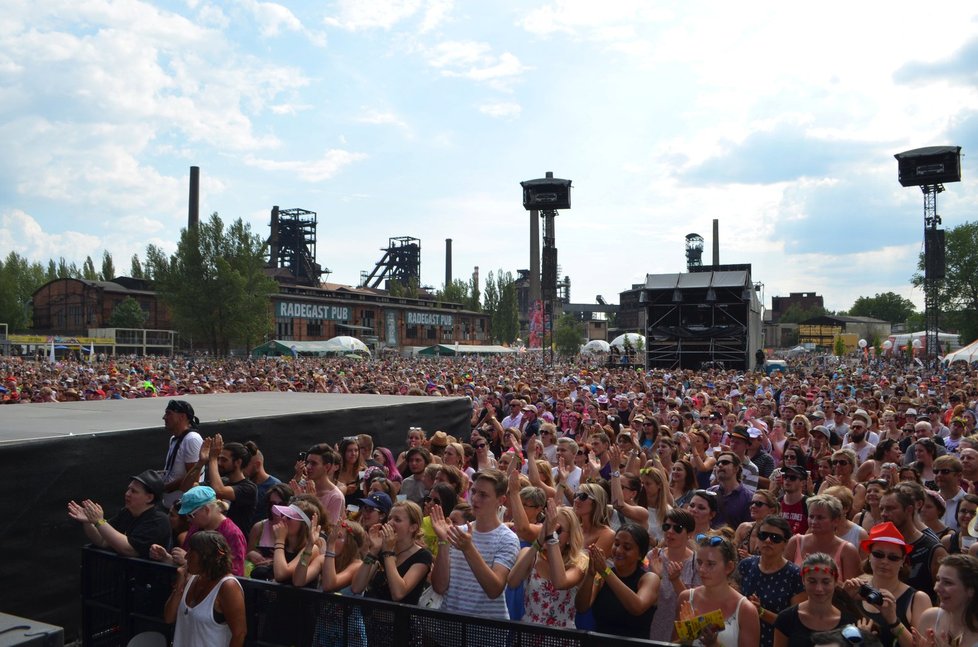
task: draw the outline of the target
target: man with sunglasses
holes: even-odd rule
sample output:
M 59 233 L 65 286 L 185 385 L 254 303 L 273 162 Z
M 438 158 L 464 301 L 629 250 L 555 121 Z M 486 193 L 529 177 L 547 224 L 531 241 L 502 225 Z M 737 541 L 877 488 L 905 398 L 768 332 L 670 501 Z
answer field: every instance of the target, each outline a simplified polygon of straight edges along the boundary
M 804 491 L 808 476 L 807 471 L 803 467 L 796 465 L 783 467 L 783 489 L 784 493 L 780 500 L 782 517 L 787 521 L 791 528 L 793 534 L 804 535 L 808 530 L 808 521 L 807 498 Z
M 934 460 L 933 469 L 940 496 L 944 499 L 946 506 L 943 520 L 944 524 L 955 531 L 959 530 L 957 519 L 957 510 L 959 502 L 966 495 L 966 491 L 961 487 L 962 463 L 958 458 L 952 455 L 945 455 Z
M 725 525 L 735 529 L 742 523 L 749 520 L 750 505 L 753 491 L 749 490 L 741 483 L 742 465 L 739 457 L 732 452 L 727 451 L 718 454 L 715 471 L 718 484 L 708 489 L 718 497 L 718 511 L 712 523 L 712 528 L 719 528 Z
M 198 469 L 197 478 L 199 480 L 198 460 L 203 439 L 196 428 L 199 422 L 190 403 L 184 400 L 169 400 L 163 416 L 164 428 L 170 435 L 169 446 L 162 474 L 164 485 L 163 507 L 168 508 L 181 497 L 183 493 L 197 482 L 193 480 L 184 487 L 185 478 L 191 470 Z
M 864 411 L 860 409 L 855 412 L 849 425 L 849 431 L 848 436 L 843 445 L 843 448 L 852 449 L 856 454 L 860 464 L 868 460 L 872 454 L 878 441 L 878 436 L 873 432 L 868 432 L 868 428 L 870 421 L 869 415 Z M 870 436 L 875 436 L 875 442 Z
M 880 505 L 882 521 L 892 523 L 902 535 L 905 542 L 913 548 L 908 557 L 910 568 L 909 576 L 902 581 L 918 590 L 923 591 L 936 602 L 934 587 L 940 563 L 947 554 L 947 551 L 932 531 L 921 532 L 915 522 L 918 508 L 913 491 L 915 486 L 923 495 L 920 484 L 904 482 L 886 491 L 881 500 Z

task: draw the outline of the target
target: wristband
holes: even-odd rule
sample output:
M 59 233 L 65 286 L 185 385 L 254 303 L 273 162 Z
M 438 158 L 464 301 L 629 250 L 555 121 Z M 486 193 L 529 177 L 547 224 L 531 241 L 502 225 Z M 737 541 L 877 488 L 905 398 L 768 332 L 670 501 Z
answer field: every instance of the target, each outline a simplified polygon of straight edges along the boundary
M 616 471 L 618 470 L 611 472 L 610 476 L 613 478 L 619 478 L 621 475 L 620 471 Z
M 906 630 L 903 624 L 897 621 L 895 628 L 891 628 L 891 632 L 895 638 L 899 638 Z
M 898 618 L 897 620 L 887 626 L 888 629 L 892 631 L 893 630 L 898 626 L 902 624 Z
M 336 558 L 338 554 L 332 551 L 327 551 L 324 553 L 324 557 L 327 557 Z
M 532 544 L 532 547 L 535 551 L 539 552 L 543 552 L 544 548 L 542 544 L 540 543 L 539 539 L 535 539 Z
M 281 549 L 284 550 L 285 548 L 285 544 L 275 544 L 274 547 L 275 550 Z
M 373 555 L 368 553 L 362 560 L 363 563 L 369 566 L 377 563 L 378 562 L 377 558 Z
M 438 540 L 437 543 L 438 546 L 445 546 L 449 544 L 450 543 L 446 540 Z
M 558 544 L 559 543 L 559 539 L 551 537 L 546 540 L 546 544 L 549 546 L 553 546 Z
M 612 569 L 610 567 L 606 566 L 605 566 L 604 570 L 598 573 L 598 574 L 601 579 L 605 579 L 606 577 L 612 573 Z
M 94 524 L 95 527 L 99 527 L 107 523 L 107 522 L 104 518 L 100 518 L 102 519 L 97 520 Z
M 385 559 L 385 558 L 390 557 L 396 557 L 396 553 L 393 551 L 381 551 L 380 556 Z

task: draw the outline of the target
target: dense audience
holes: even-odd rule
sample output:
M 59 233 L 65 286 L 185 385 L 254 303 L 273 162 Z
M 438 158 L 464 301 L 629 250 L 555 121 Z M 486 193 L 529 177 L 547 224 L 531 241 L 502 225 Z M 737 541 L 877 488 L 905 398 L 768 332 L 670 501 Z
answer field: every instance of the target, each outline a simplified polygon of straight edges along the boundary
M 199 556 L 210 549 L 223 565 L 210 579 L 180 579 L 174 610 L 204 596 L 193 581 L 216 587 L 228 573 L 472 615 L 714 647 L 806 647 L 839 639 L 904 647 L 974 646 L 978 641 L 978 436 L 975 429 L 978 376 L 965 366 L 931 372 L 919 365 L 816 357 L 791 365 L 788 372 L 670 371 L 588 365 L 542 367 L 537 357 L 519 355 L 505 358 L 326 360 L 117 359 L 49 364 L 9 359 L 3 366 L 7 403 L 143 397 L 168 397 L 164 421 L 172 437 L 162 471 L 132 477 L 124 510 L 107 522 L 98 503 L 70 503 L 69 512 L 95 544 L 128 555 L 150 555 L 194 574 L 210 572 Z M 468 397 L 472 405 L 471 428 L 462 433 L 410 427 L 401 446 L 375 447 L 372 437 L 353 428 L 310 448 L 275 447 L 275 453 L 305 450 L 293 474 L 268 475 L 258 446 L 200 437 L 193 409 L 180 395 L 271 390 Z M 160 503 L 170 509 L 169 537 L 147 541 L 162 525 Z M 321 618 L 316 635 L 327 641 L 331 619 Z

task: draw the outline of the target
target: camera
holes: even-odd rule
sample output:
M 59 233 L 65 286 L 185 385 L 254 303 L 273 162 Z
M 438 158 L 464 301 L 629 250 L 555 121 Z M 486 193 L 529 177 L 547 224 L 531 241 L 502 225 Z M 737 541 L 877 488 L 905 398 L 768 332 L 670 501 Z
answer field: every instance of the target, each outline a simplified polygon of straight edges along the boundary
M 880 591 L 864 583 L 860 585 L 858 593 L 864 599 L 871 604 L 878 606 L 883 605 L 884 599 Z

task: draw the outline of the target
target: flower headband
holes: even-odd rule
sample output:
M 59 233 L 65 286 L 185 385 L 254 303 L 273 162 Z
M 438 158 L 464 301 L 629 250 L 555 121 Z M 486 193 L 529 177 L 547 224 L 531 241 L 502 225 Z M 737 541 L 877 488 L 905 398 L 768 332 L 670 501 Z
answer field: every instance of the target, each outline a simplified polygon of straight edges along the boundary
M 823 572 L 834 577 L 838 574 L 835 566 L 819 565 L 810 565 L 802 568 L 801 573 L 803 577 L 810 573 L 819 574 L 817 573 Z

